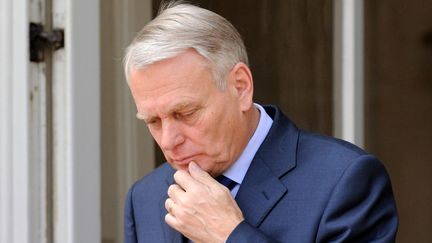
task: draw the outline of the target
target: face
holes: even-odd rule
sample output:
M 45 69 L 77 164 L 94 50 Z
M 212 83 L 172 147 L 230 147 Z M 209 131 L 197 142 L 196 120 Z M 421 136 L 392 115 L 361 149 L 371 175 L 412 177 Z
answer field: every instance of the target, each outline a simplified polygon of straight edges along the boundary
M 248 113 L 252 106 L 252 86 L 242 81 L 246 75 L 250 75 L 249 69 L 244 65 L 239 68 L 235 67 L 228 76 L 227 88 L 223 91 L 219 90 L 214 83 L 213 76 L 206 60 L 194 51 L 189 50 L 173 58 L 161 61 L 139 70 L 132 70 L 130 74 L 130 87 L 138 112 L 137 117 L 146 123 L 150 132 L 162 150 L 168 162 L 176 169 L 187 169 L 189 162 L 194 161 L 213 176 L 219 175 L 229 167 L 238 157 L 246 145 L 250 135 L 249 117 Z

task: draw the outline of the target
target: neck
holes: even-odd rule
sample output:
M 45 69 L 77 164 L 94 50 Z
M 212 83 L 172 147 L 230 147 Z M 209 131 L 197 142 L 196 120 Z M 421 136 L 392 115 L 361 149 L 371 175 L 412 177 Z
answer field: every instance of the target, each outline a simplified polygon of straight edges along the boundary
M 243 151 L 252 137 L 257 128 L 259 122 L 260 114 L 259 110 L 254 106 L 256 105 L 252 105 L 250 109 L 246 111 L 245 115 L 245 119 L 246 121 L 244 130 L 239 137 L 238 143 L 239 141 L 240 145 L 241 146 L 236 147 L 235 156 L 234 156 L 232 161 L 228 164 L 227 163 L 227 167 L 223 169 L 220 173 L 216 174 L 212 174 L 213 177 L 217 176 L 221 174 L 235 162 Z
M 252 105 L 251 109 L 249 110 L 247 115 L 248 117 L 248 125 L 247 123 L 248 131 L 248 137 L 247 141 L 249 141 L 253 135 L 257 128 L 259 122 L 260 116 L 260 112 L 257 107 L 254 106 L 256 105 Z M 247 142 L 246 143 L 247 145 Z

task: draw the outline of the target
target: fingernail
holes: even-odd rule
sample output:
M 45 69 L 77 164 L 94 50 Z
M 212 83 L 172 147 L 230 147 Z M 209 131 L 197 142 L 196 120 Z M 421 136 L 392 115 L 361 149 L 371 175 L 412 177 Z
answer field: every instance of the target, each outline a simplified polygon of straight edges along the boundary
M 189 164 L 189 170 L 192 171 L 196 171 L 194 172 L 199 171 L 200 167 L 199 169 L 198 165 L 193 161 L 192 160 Z

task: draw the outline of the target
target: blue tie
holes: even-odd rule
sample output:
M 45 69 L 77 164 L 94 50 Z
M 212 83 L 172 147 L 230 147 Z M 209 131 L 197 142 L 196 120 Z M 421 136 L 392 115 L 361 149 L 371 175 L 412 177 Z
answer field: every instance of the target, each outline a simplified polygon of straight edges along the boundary
M 215 179 L 220 183 L 226 187 L 231 191 L 237 184 L 236 182 L 228 178 L 223 175 L 221 175 L 215 178 Z

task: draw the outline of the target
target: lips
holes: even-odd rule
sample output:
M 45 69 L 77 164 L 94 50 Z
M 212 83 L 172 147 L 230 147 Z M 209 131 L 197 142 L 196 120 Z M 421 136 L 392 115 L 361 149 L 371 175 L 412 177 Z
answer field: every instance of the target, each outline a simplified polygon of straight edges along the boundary
M 185 165 L 191 162 L 193 157 L 194 156 L 189 156 L 184 158 L 178 159 L 174 159 L 173 157 L 172 162 L 175 164 L 181 165 Z

